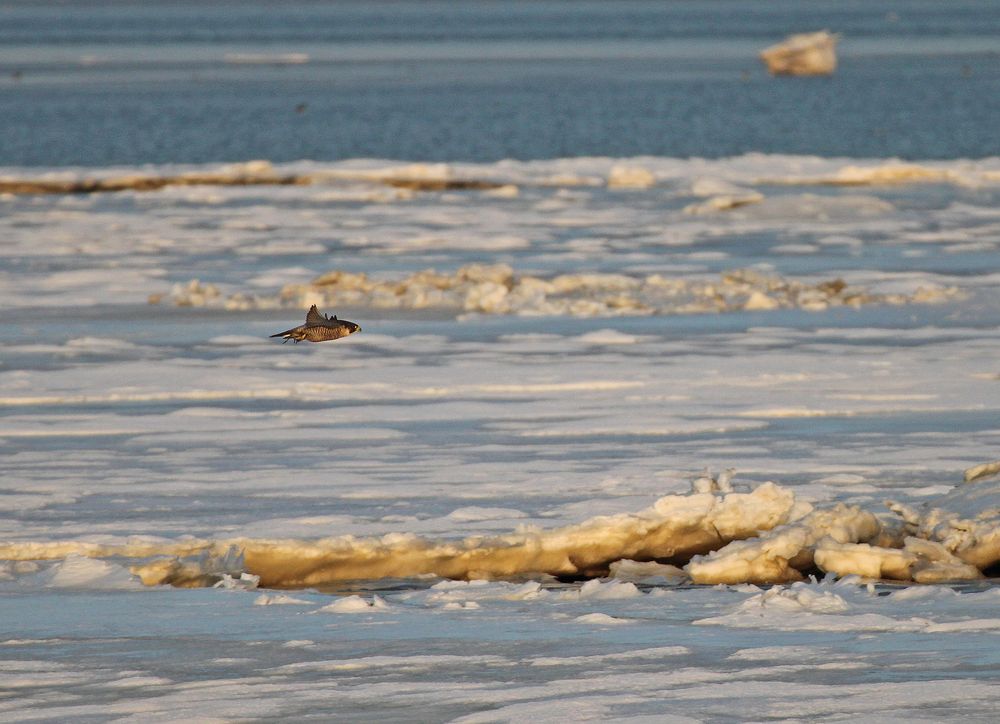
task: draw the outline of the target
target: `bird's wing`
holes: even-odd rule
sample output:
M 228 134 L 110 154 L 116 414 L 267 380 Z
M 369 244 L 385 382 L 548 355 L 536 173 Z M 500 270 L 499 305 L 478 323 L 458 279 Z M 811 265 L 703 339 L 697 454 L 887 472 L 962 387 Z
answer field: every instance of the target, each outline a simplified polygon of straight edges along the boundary
M 306 316 L 306 325 L 315 324 L 322 324 L 327 320 L 318 310 L 316 305 L 312 305 Z

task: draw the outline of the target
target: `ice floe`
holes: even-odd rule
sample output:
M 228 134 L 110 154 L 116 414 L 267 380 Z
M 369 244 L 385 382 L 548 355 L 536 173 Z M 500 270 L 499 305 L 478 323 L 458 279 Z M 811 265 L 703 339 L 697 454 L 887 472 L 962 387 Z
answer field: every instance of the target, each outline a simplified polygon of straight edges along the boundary
M 3 487 L 0 496 L 1 689 L 8 718 L 86 719 L 368 717 L 399 714 L 440 721 L 562 718 L 727 720 L 737 711 L 761 719 L 920 717 L 931 711 L 972 721 L 997 719 L 995 510 L 998 389 L 995 253 L 1000 159 L 935 161 L 750 155 L 727 159 L 595 158 L 437 165 L 371 160 L 316 164 L 3 171 L 10 179 L 138 179 L 115 193 L 2 195 L 0 396 Z M 297 306 L 330 292 L 366 330 L 335 350 L 282 347 L 265 340 L 280 314 L 253 306 Z M 184 174 L 218 174 L 219 186 L 168 184 Z M 226 185 L 225 174 L 259 173 L 262 184 Z M 174 306 L 172 285 L 195 306 Z M 711 573 L 736 584 L 695 583 Z
M 365 274 L 336 270 L 320 275 L 308 283 L 289 283 L 276 293 L 236 292 L 226 298 L 216 286 L 195 280 L 175 285 L 168 298 L 177 306 L 213 306 L 234 309 L 304 308 L 315 304 L 329 308 L 344 307 L 408 310 L 437 309 L 456 313 L 594 316 L 709 313 L 787 309 L 824 310 L 828 308 L 946 302 L 960 295 L 958 288 L 928 284 L 910 292 L 880 293 L 853 286 L 839 278 L 809 283 L 748 269 L 731 270 L 712 280 L 656 274 L 641 276 L 600 273 L 557 275 L 549 278 L 517 273 L 507 264 L 483 265 L 473 264 L 449 274 L 426 270 L 397 279 L 374 279 Z
M 926 583 L 978 579 L 1000 561 L 1000 526 L 995 487 L 982 482 L 963 485 L 929 501 L 920 509 L 889 503 L 899 518 L 840 503 L 820 508 L 797 499 L 791 490 L 766 482 L 747 493 L 719 491 L 730 487 L 728 470 L 721 485 L 710 476 L 694 480 L 692 494 L 663 496 L 651 507 L 636 513 L 596 517 L 575 525 L 547 530 L 531 527 L 517 533 L 452 541 L 426 539 L 407 533 L 364 539 L 351 536 L 313 540 L 244 539 L 187 541 L 157 546 L 152 540 L 129 545 L 101 545 L 89 543 L 10 543 L 0 546 L 0 556 L 9 561 L 64 559 L 52 572 L 54 584 L 98 579 L 131 580 L 124 570 L 93 558 L 155 559 L 133 563 L 131 570 L 147 585 L 304 588 L 338 581 L 433 575 L 457 580 L 499 579 L 538 575 L 594 578 L 571 595 L 579 599 L 614 599 L 639 595 L 634 582 L 683 576 L 697 584 L 771 584 L 801 581 L 813 573 Z M 453 521 L 460 523 L 495 517 L 516 518 L 517 511 L 469 508 Z M 523 595 L 540 595 L 537 584 Z M 604 582 L 596 578 L 610 573 L 614 577 Z

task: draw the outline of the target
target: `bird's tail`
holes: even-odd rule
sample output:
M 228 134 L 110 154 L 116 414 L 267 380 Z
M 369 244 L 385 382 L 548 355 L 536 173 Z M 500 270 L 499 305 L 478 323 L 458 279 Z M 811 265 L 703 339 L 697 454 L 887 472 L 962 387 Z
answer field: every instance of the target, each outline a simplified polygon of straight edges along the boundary
M 270 338 L 283 337 L 286 342 L 290 339 L 295 339 L 294 335 L 296 331 L 294 328 L 289 330 L 282 332 L 270 335 Z

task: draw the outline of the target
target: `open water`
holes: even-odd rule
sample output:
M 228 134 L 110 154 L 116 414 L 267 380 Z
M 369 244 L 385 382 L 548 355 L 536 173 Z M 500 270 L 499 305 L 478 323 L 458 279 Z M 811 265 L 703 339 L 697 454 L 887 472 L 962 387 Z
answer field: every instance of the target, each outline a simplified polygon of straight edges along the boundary
M 297 159 L 332 160 L 362 157 L 455 161 L 603 156 L 721 157 L 751 152 L 927 159 L 991 156 L 1000 152 L 1000 2 L 969 0 L 882 0 L 837 2 L 726 0 L 663 2 L 514 2 L 486 1 L 306 2 L 5 2 L 0 6 L 0 165 L 52 166 Z M 841 34 L 839 72 L 831 78 L 771 79 L 757 58 L 758 51 L 791 33 L 825 29 Z

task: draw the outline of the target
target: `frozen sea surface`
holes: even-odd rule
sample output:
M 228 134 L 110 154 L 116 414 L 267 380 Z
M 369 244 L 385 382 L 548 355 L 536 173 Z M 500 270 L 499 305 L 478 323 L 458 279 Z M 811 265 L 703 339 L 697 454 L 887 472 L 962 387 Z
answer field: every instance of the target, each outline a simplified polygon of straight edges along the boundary
M 403 574 L 266 588 L 254 547 L 207 551 L 203 542 L 259 541 L 294 554 L 318 540 L 410 554 L 427 543 L 464 547 L 465 541 L 534 540 L 641 518 L 682 500 L 704 469 L 735 468 L 735 496 L 778 483 L 790 517 L 843 503 L 893 526 L 887 499 L 916 512 L 961 484 L 963 470 L 1000 457 L 1000 309 L 998 283 L 1000 160 L 898 162 L 862 159 L 753 155 L 710 161 L 645 157 L 419 166 L 377 160 L 242 167 L 236 171 L 308 176 L 300 186 L 180 186 L 90 194 L 6 194 L 0 201 L 0 549 L 0 689 L 0 714 L 15 720 L 251 718 L 469 721 L 638 718 L 684 721 L 842 719 L 997 720 L 997 592 L 990 575 L 944 586 L 849 577 L 773 585 L 696 586 L 677 567 L 609 568 L 595 578 L 520 570 L 499 580 L 450 580 L 396 559 Z M 359 322 L 364 332 L 333 343 L 282 345 L 266 336 L 299 323 L 312 294 L 326 311 Z M 45 180 L 232 173 L 232 167 L 3 168 L 2 179 Z M 671 283 L 716 285 L 715 307 L 655 297 L 657 306 L 630 307 L 608 295 L 631 295 L 646 305 L 654 275 Z M 501 264 L 541 293 L 504 306 L 507 284 L 480 288 L 459 270 Z M 172 565 L 176 554 L 217 587 L 144 586 L 135 573 Z M 756 306 L 722 280 L 735 269 L 779 279 L 794 295 L 760 287 L 777 305 Z M 368 292 L 314 281 L 333 270 L 368 275 Z M 551 283 L 569 274 L 580 281 L 568 306 Z M 439 274 L 423 286 L 399 281 L 431 267 Z M 439 277 L 458 281 L 431 294 Z

